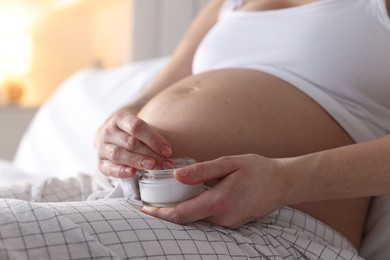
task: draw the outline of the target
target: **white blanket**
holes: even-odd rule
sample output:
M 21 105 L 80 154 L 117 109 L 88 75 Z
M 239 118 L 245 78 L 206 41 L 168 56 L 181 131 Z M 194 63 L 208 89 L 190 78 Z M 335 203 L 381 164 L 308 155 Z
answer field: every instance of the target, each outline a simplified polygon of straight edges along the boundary
M 283 208 L 262 219 L 243 226 L 235 230 L 231 230 L 203 222 L 199 222 L 189 225 L 178 225 L 149 216 L 141 212 L 137 206 L 125 199 L 109 199 L 93 201 L 82 201 L 92 192 L 93 182 L 89 175 L 79 175 L 78 177 L 62 180 L 52 178 L 38 184 L 0 188 L 0 217 L 0 259 L 143 259 L 147 258 L 162 259 L 324 259 L 334 260 L 359 259 L 355 250 L 345 238 L 324 224 L 299 211 L 289 208 Z

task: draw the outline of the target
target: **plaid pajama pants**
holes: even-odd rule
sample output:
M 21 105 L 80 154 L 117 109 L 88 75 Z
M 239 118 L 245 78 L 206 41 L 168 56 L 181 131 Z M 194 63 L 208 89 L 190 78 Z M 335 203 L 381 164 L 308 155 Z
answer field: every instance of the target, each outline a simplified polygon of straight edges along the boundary
M 341 235 L 329 227 L 304 213 L 288 207 L 276 211 L 268 216 L 233 230 L 228 229 L 203 222 L 199 222 L 188 225 L 179 225 L 158 219 L 142 213 L 137 205 L 127 199 L 103 199 L 92 201 L 85 200 L 94 190 L 93 179 L 88 175 L 80 175 L 66 180 L 48 179 L 40 183 L 9 187 L 0 189 L 0 259 L 162 259 L 326 259 L 330 260 L 341 259 L 346 260 L 361 259 L 351 244 Z

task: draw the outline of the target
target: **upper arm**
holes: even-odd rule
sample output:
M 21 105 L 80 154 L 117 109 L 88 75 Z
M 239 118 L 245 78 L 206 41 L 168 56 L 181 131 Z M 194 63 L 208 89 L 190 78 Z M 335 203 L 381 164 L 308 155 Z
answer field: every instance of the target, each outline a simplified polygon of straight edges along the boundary
M 218 18 L 218 14 L 221 6 L 225 0 L 210 0 L 208 4 L 201 10 L 192 23 L 172 55 L 170 60 L 167 65 L 162 71 L 157 78 L 144 94 L 146 96 L 151 97 L 168 86 L 182 79 L 187 76 L 191 75 L 192 71 L 192 61 L 196 50 L 199 44 L 205 35 L 216 22 Z
M 173 58 L 177 60 L 181 60 L 186 62 L 186 67 L 188 73 L 192 70 L 192 66 L 191 66 L 194 54 L 199 44 L 205 35 L 216 22 L 217 21 L 220 8 L 224 1 L 225 0 L 210 0 L 208 4 L 203 8 L 194 20 L 173 54 Z
M 389 17 L 390 19 L 390 0 L 387 0 L 387 9 Z

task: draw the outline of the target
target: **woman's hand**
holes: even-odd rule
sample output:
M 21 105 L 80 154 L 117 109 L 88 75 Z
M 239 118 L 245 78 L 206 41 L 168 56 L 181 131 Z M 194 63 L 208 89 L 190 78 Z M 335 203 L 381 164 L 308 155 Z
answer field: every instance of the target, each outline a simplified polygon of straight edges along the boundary
M 163 137 L 145 122 L 130 112 L 122 111 L 111 116 L 99 129 L 95 137 L 95 148 L 97 149 L 99 160 L 99 168 L 101 172 L 108 176 L 123 178 L 134 175 L 137 169 L 155 169 L 153 168 L 167 169 L 173 167 L 172 160 L 168 158 L 172 155 L 172 150 L 170 145 L 167 140 Z
M 256 155 L 243 155 L 241 156 L 229 156 L 206 162 L 195 164 L 181 169 L 175 170 L 175 176 L 181 182 L 186 184 L 211 183 L 216 183 L 196 198 L 184 202 L 174 207 L 162 208 L 154 208 L 145 206 L 142 210 L 146 213 L 156 217 L 180 224 L 190 223 L 199 220 L 203 220 L 218 225 L 230 228 L 235 228 L 258 218 L 264 216 L 280 207 L 287 205 L 288 194 L 286 192 L 289 185 L 287 178 L 283 174 L 283 166 L 282 162 L 276 159 L 271 159 Z

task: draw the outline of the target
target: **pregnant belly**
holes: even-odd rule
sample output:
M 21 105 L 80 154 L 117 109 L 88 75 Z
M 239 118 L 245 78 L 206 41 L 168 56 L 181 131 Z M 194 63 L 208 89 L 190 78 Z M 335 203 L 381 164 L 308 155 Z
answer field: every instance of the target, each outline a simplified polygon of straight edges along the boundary
M 192 156 L 199 160 L 211 159 L 222 155 L 252 152 L 271 157 L 282 157 L 299 155 L 352 143 L 351 139 L 327 113 L 313 101 L 304 94 L 287 83 L 273 76 L 258 71 L 245 69 L 226 69 L 204 73 L 189 77 L 167 89 L 149 102 L 138 115 L 159 130 L 171 143 L 177 156 Z
M 210 160 L 221 156 L 248 153 L 254 153 L 270 157 L 290 157 L 341 146 L 353 143 L 352 139 L 329 115 L 310 98 L 286 82 L 268 74 L 253 70 L 245 69 L 223 69 L 209 72 L 189 77 L 170 87 L 155 97 L 140 111 L 139 116 L 159 131 L 171 143 L 175 157 L 192 157 L 199 161 Z M 313 203 L 294 206 L 300 209 L 332 226 L 352 240 L 360 235 L 365 213 L 368 203 L 367 199 Z

